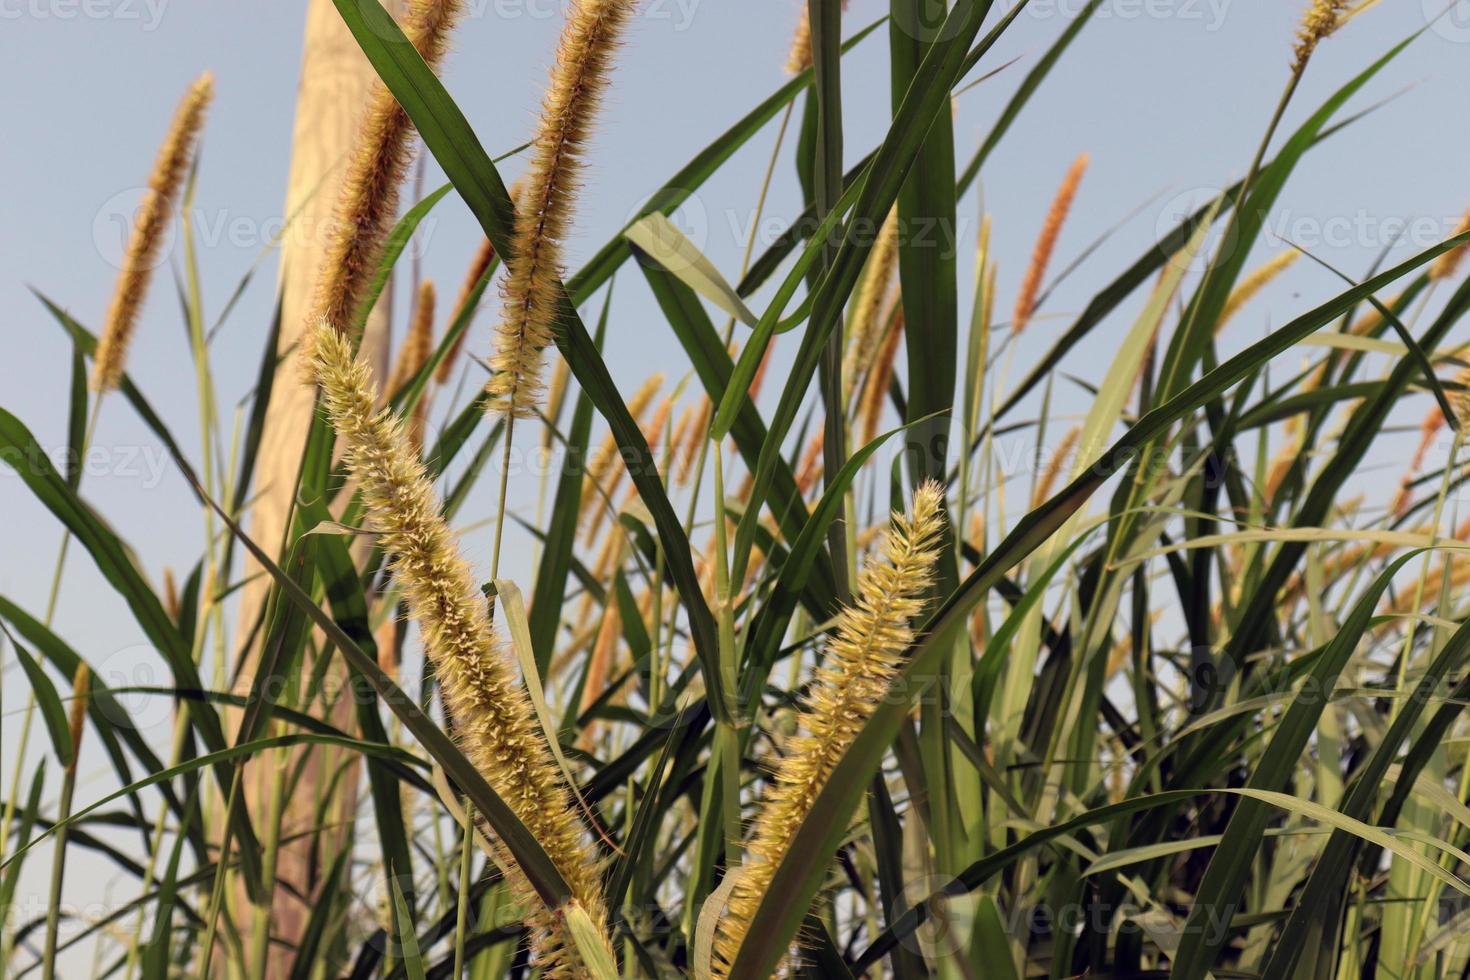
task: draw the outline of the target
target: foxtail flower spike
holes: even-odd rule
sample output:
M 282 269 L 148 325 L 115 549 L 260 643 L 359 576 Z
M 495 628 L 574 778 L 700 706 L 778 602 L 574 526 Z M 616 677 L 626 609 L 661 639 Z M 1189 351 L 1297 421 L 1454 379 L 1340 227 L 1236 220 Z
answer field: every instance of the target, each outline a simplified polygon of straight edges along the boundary
M 1089 156 L 1085 152 L 1075 160 L 1059 189 L 1053 201 L 1034 249 L 1032 259 L 1019 293 L 1013 318 L 1012 333 L 1019 335 L 1029 323 L 1035 311 L 1044 278 L 1059 238 L 1076 196 L 1079 186 L 1089 164 Z
M 345 460 L 352 477 L 360 483 L 370 528 L 380 534 L 412 619 L 418 621 L 426 654 L 433 664 L 465 755 L 535 836 L 594 923 L 606 934 L 606 913 L 596 854 L 576 813 L 574 797 L 563 779 L 535 716 L 531 703 L 488 619 L 487 605 L 446 521 L 422 463 L 411 449 L 400 421 L 389 412 L 376 410 L 377 395 L 369 366 L 356 357 L 351 341 L 323 319 L 314 330 L 309 367 L 323 393 L 325 409 L 345 447 Z M 569 979 L 586 975 L 561 914 L 543 903 L 507 850 L 493 841 L 500 865 L 525 914 L 543 976 Z
M 375 81 L 337 201 L 331 233 L 306 331 L 309 338 L 317 321 L 324 319 L 340 332 L 355 331 L 368 312 L 361 308 L 382 256 L 384 244 L 397 215 L 401 184 L 412 156 L 413 123 L 386 86 Z M 404 32 L 432 70 L 442 59 L 461 6 L 459 0 L 410 0 Z
M 1319 43 L 1341 26 L 1344 11 L 1348 4 L 1348 0 L 1313 0 L 1305 14 L 1297 35 L 1293 73 L 1300 76 Z
M 116 388 L 124 373 L 127 351 L 160 253 L 207 108 L 213 96 L 213 77 L 208 71 L 191 85 L 179 104 L 166 137 L 159 150 L 142 204 L 136 213 L 115 291 L 95 352 L 91 388 L 99 393 Z
M 807 0 L 799 0 L 801 7 L 799 20 L 793 34 L 786 65 L 787 74 L 796 75 L 812 67 L 813 63 L 812 40 L 810 17 L 810 10 Z M 848 0 L 842 0 L 842 10 L 847 10 Z
M 815 675 L 799 717 L 797 733 L 789 741 L 755 821 L 744 864 L 731 872 L 737 876 L 715 934 L 713 971 L 716 977 L 726 977 L 778 867 L 832 772 L 888 690 L 915 635 L 912 621 L 924 610 L 926 594 L 932 584 L 943 525 L 944 490 L 933 482 L 922 485 L 915 495 L 910 516 L 895 514 L 881 557 L 870 558 L 858 579 L 855 604 L 839 613 L 835 634 Z
M 850 397 L 852 389 L 863 368 L 871 363 L 880 343 L 884 324 L 881 315 L 897 263 L 898 243 L 898 215 L 896 205 L 889 213 L 878 234 L 868 260 L 866 271 L 853 308 L 850 333 L 843 371 L 845 395 Z
M 1294 264 L 1302 253 L 1294 249 L 1288 249 L 1279 253 L 1247 276 L 1232 292 L 1215 326 L 1215 332 L 1217 337 L 1237 313 L 1267 286 Z
M 1432 263 L 1428 274 L 1431 281 L 1436 282 L 1453 277 L 1470 249 L 1470 245 L 1461 245 L 1443 254 Z M 1451 237 L 1457 237 L 1470 231 L 1470 211 L 1467 211 Z
M 491 411 L 514 418 L 535 417 L 543 392 L 544 349 L 553 343 L 561 286 L 563 242 L 571 225 L 575 191 L 584 168 L 583 152 L 598 108 L 609 85 L 615 54 L 636 5 L 636 0 L 574 0 L 561 37 L 551 80 L 543 101 L 540 129 L 533 143 L 532 161 L 517 203 L 514 257 L 507 257 L 508 274 L 503 285 L 504 310 L 492 363 L 494 373 L 488 385 Z

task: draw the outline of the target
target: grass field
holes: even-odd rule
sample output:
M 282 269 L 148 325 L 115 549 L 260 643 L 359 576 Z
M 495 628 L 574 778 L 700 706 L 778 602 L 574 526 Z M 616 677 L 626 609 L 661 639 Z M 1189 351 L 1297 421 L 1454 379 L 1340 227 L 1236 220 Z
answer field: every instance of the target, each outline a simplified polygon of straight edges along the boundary
M 1469 285 L 1459 273 L 1470 225 L 1436 246 L 1349 271 L 1289 243 L 1260 266 L 1250 261 L 1298 164 L 1342 128 L 1381 125 L 1351 105 L 1384 97 L 1376 76 L 1419 38 L 1395 38 L 1318 106 L 1297 96 L 1317 49 L 1375 4 L 1312 0 L 1296 38 L 1280 37 L 1281 96 L 1239 178 L 1127 265 L 1111 270 L 1059 250 L 1074 202 L 1091 188 L 1085 154 L 1066 172 L 1029 255 L 996 255 L 989 220 L 963 222 L 958 203 L 1103 1 L 1092 0 L 1023 66 L 1002 65 L 991 51 L 1026 7 L 983 0 L 893 0 L 891 16 L 860 24 L 835 0 L 813 0 L 793 37 L 788 80 L 690 161 L 668 161 L 665 186 L 578 269 L 564 255 L 635 0 L 575 0 L 519 178 L 510 188 L 436 74 L 463 10 L 455 0 L 412 0 L 397 22 L 374 0 L 334 0 L 378 77 L 341 188 L 310 316 L 264 327 L 250 398 L 221 406 L 188 214 L 214 82 L 202 75 L 174 110 L 106 318 L 89 326 L 37 294 L 75 349 L 71 364 L 54 366 L 72 451 L 59 468 L 23 420 L 0 407 L 0 457 L 68 532 L 59 553 L 26 558 L 53 586 L 47 609 L 0 601 L 5 683 L 28 688 L 18 744 L 6 744 L 0 798 L 0 960 L 7 976 L 68 976 L 84 950 L 91 976 L 700 978 L 1430 977 L 1470 975 L 1470 779 L 1463 712 L 1470 694 L 1461 426 L 1470 418 Z M 194 490 L 201 534 L 196 565 L 155 583 L 85 484 L 82 460 L 102 410 L 138 416 Z M 752 236 L 740 267 L 720 268 L 669 218 L 738 152 L 775 145 L 752 214 L 777 182 L 799 181 L 807 211 L 769 244 Z M 181 302 L 197 379 L 198 419 L 161 419 L 126 371 L 161 248 L 174 226 L 184 246 Z M 167 667 L 162 685 L 109 687 L 54 613 L 68 563 L 94 564 Z M 262 433 L 285 388 L 303 384 L 316 398 L 283 541 L 252 535 L 262 467 L 282 462 Z M 404 247 L 440 202 L 457 195 L 486 239 L 457 295 L 412 276 Z M 888 40 L 893 122 L 875 147 L 843 141 L 843 53 L 872 34 Z M 1340 286 L 1245 345 L 1216 343 L 1271 284 L 1325 266 Z M 359 353 L 365 326 L 389 279 L 412 288 L 413 313 L 386 373 Z M 685 373 L 619 388 L 602 351 L 631 337 L 680 348 Z M 79 861 L 129 875 L 133 894 L 82 920 L 62 902 Z M 1036 359 L 1022 343 L 1059 281 L 1087 279 L 1092 296 Z M 979 142 L 955 132 L 951 99 L 991 76 L 1010 99 Z M 507 505 L 509 473 L 547 457 L 533 520 Z M 664 323 L 623 325 L 610 312 L 613 287 L 651 294 Z M 117 790 L 77 786 L 82 744 L 103 746 Z M 508 529 L 535 541 L 523 582 L 500 574 Z M 450 183 L 415 195 L 407 174 L 420 142 Z M 1365 495 L 1354 476 L 1386 447 L 1403 471 Z M 169 708 L 169 738 L 145 738 L 135 711 Z M 1053 408 L 1060 385 L 1086 391 L 1080 418 Z M 465 559 L 467 535 L 494 541 L 488 569 Z M 1079 366 L 1068 354 L 1102 337 L 1109 359 Z M 489 513 L 465 507 L 478 487 L 500 501 Z M 767 370 L 780 343 L 790 372 Z M 173 434 L 198 424 L 198 447 Z

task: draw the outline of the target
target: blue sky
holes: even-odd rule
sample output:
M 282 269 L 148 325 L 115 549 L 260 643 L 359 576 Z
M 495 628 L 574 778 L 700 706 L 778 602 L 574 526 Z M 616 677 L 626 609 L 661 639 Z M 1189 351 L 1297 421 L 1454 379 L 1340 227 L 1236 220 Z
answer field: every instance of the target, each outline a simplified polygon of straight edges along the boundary
M 0 81 L 7 93 L 0 153 L 0 296 L 10 353 L 0 359 L 0 404 L 23 419 L 47 446 L 63 445 L 69 346 L 28 289 L 42 290 L 90 326 L 99 322 L 112 290 L 120 208 L 143 182 L 172 107 L 192 77 L 209 68 L 218 82 L 203 149 L 197 204 L 206 310 L 214 316 L 281 224 L 304 5 L 284 0 L 0 0 Z M 1059 269 L 1105 232 L 1116 230 L 1056 292 L 1019 347 L 1016 364 L 1029 364 L 1097 290 L 1140 254 L 1179 207 L 1242 175 L 1287 78 L 1299 5 L 1268 0 L 1108 0 L 988 164 L 981 180 L 1000 265 L 1000 310 L 1008 310 L 1047 205 L 1073 157 L 1086 150 L 1093 160 L 1059 249 Z M 1449 235 L 1470 201 L 1470 130 L 1462 124 L 1470 66 L 1470 2 L 1422 35 L 1350 105 L 1356 109 L 1393 97 L 1388 105 L 1306 158 L 1287 189 L 1270 227 L 1352 275 L 1362 275 L 1382 248 L 1399 260 Z M 707 143 L 780 84 L 797 0 L 648 0 L 634 26 L 597 134 L 570 252 L 573 267 L 616 231 L 629 212 Z M 528 139 L 562 19 L 558 0 L 469 0 L 443 76 L 492 155 Z M 203 521 L 156 445 L 119 399 L 104 409 L 84 492 L 134 545 L 150 577 L 194 563 Z M 197 446 L 192 372 L 169 276 L 156 282 L 128 367 L 187 448 Z M 981 68 L 1017 62 L 958 99 L 955 140 L 967 160 L 1020 80 L 1083 5 L 1082 0 L 1035 0 Z M 1343 82 L 1443 9 L 1445 0 L 1384 0 L 1322 46 L 1286 120 L 1293 126 Z M 770 126 L 704 187 L 680 219 L 732 280 L 776 129 Z M 41 611 L 61 529 L 13 475 L 0 473 L 0 595 Z M 83 554 L 73 551 L 58 617 L 62 634 L 93 661 L 147 662 L 139 632 Z M 631 390 L 653 369 L 678 379 L 688 366 L 638 277 L 624 277 L 617 288 L 607 358 L 619 383 Z M 214 366 L 227 409 L 250 385 L 272 309 L 275 266 L 269 255 L 214 346 Z M 843 62 L 849 161 L 881 139 L 888 111 L 887 44 L 881 31 Z M 1340 289 L 1330 274 L 1304 262 L 1242 317 L 1221 344 L 1231 351 Z M 448 289 L 456 288 L 479 235 L 464 206 L 452 195 L 437 209 L 421 236 L 421 268 Z M 1096 378 L 1132 306 L 1067 360 L 1063 372 Z M 7 653 L 3 713 L 5 779 L 11 770 L 23 685 Z M 766 216 L 787 220 L 800 202 L 787 141 Z M 961 204 L 962 271 L 978 224 L 979 197 L 974 191 Z M 886 12 L 880 0 L 852 0 L 849 33 Z M 528 539 L 511 536 L 505 570 L 526 580 Z M 1056 389 L 1063 414 L 1084 405 L 1078 389 L 1059 376 Z M 487 353 L 493 308 L 477 321 L 471 348 Z M 104 792 L 99 761 L 78 795 L 84 802 Z M 465 521 L 482 520 L 494 509 L 488 493 L 466 507 Z M 528 478 L 513 485 L 513 502 L 526 509 L 536 484 Z M 490 535 L 478 532 L 466 541 L 473 558 L 486 560 Z M 430 162 L 425 187 L 443 179 Z M 1376 463 L 1398 460 L 1391 446 Z

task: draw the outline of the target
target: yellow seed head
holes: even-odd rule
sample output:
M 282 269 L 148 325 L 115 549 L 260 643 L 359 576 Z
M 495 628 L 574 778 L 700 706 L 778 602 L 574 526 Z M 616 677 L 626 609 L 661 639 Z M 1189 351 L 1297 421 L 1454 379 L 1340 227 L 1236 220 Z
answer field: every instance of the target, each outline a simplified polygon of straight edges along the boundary
M 867 374 L 858 412 L 860 437 L 860 445 L 868 445 L 876 436 L 894 371 L 899 345 L 903 338 L 906 323 L 901 299 L 887 318 L 891 323 L 874 362 Z
M 1216 336 L 1222 331 L 1235 314 L 1287 269 L 1291 267 L 1300 256 L 1300 252 L 1294 249 L 1289 249 L 1278 254 L 1248 275 L 1235 289 L 1230 296 L 1215 328 Z
M 808 4 L 802 0 L 799 20 L 794 30 L 790 49 L 785 67 L 788 74 L 796 75 L 804 71 L 812 65 L 813 54 L 811 44 L 811 29 Z
M 595 539 L 606 511 L 606 504 L 603 497 L 611 498 L 620 487 L 625 471 L 621 464 L 622 456 L 615 437 L 610 431 L 587 462 L 587 474 L 584 479 L 581 497 L 579 519 L 585 518 L 591 512 L 592 519 L 588 526 L 586 539 L 589 543 Z M 627 404 L 630 415 L 639 423 L 664 382 L 664 374 L 656 373 L 647 379 Z
M 72 698 L 69 716 L 69 726 L 72 748 L 72 760 L 69 768 L 74 773 L 79 759 L 90 693 L 90 671 L 85 663 L 80 663 L 74 675 Z
M 1032 507 L 1036 508 L 1050 498 L 1057 481 L 1063 472 L 1076 446 L 1081 433 L 1081 425 L 1074 425 L 1065 435 L 1041 472 L 1033 492 Z
M 686 486 L 692 481 L 701 446 L 707 438 L 712 410 L 712 405 L 708 397 L 702 397 L 697 414 L 686 432 L 685 441 L 680 444 L 678 452 L 680 458 L 676 481 L 681 486 Z
M 412 156 L 413 123 L 384 84 L 375 82 L 360 126 L 356 146 L 345 174 L 334 213 L 333 225 L 306 333 L 312 336 L 312 325 L 323 318 L 339 331 L 353 331 L 368 311 L 361 308 L 381 259 L 384 243 L 396 219 L 401 185 Z M 461 6 L 459 0 L 410 0 L 404 32 L 431 69 L 441 62 Z M 303 346 L 303 356 L 309 360 L 312 352 Z
M 1432 263 L 1429 272 L 1429 277 L 1432 282 L 1436 282 L 1450 278 L 1455 274 L 1470 248 L 1470 245 L 1462 245 L 1443 254 Z M 1470 211 L 1467 211 L 1451 237 L 1457 237 L 1470 231 Z
M 808 443 L 800 460 L 795 476 L 798 492 L 804 497 L 815 488 L 822 475 L 824 467 L 825 427 L 813 434 Z
M 124 371 L 127 351 L 172 216 L 207 108 L 213 96 L 213 77 L 208 71 L 193 83 L 176 109 L 169 131 L 159 150 L 143 201 L 136 213 L 113 296 L 95 352 L 91 388 L 98 393 L 116 388 Z
M 515 229 L 515 256 L 507 260 L 508 273 L 503 286 L 504 311 L 492 364 L 495 371 L 488 385 L 492 411 L 515 418 L 533 417 L 542 395 L 543 350 L 553 342 L 561 287 L 563 243 L 571 224 L 575 191 L 584 167 L 583 152 L 598 108 L 608 86 L 618 44 L 636 6 L 636 0 L 575 0 L 562 33 L 551 81 L 543 100 L 541 126 L 533 143 L 532 160 L 518 205 Z
M 1303 71 L 1319 43 L 1340 26 L 1343 12 L 1348 5 L 1347 0 L 1311 0 L 1297 35 L 1293 72 L 1298 75 Z
M 835 633 L 813 679 L 799 716 L 797 733 L 788 742 L 755 821 L 743 865 L 731 873 L 738 875 L 715 937 L 715 976 L 726 977 L 748 930 L 750 922 L 792 840 L 836 766 L 886 692 L 915 636 L 912 623 L 924 609 L 926 592 L 932 584 L 943 520 L 944 488 L 933 482 L 921 486 L 914 497 L 911 516 L 895 514 L 880 558 L 870 558 L 859 577 L 854 605 L 839 612 Z
M 533 708 L 488 618 L 486 604 L 448 526 L 424 468 L 410 447 L 400 421 L 389 412 L 375 410 L 377 395 L 369 366 L 356 358 L 351 342 L 323 319 L 314 330 L 311 369 L 322 390 L 326 409 L 345 448 L 345 463 L 361 487 L 369 526 L 380 534 L 412 619 L 418 621 L 426 654 L 434 666 L 466 756 L 534 834 L 581 903 L 602 928 L 607 923 L 596 858 L 574 808 L 574 802 L 535 719 Z M 541 902 L 509 855 L 502 848 L 501 863 L 527 916 L 534 944 L 548 976 L 568 978 L 583 975 L 559 917 Z
M 897 262 L 898 240 L 898 220 L 896 206 L 888 216 L 879 232 L 868 260 L 866 273 L 858 293 L 852 316 L 847 352 L 844 365 L 843 376 L 849 393 L 864 366 L 870 364 L 878 346 L 883 325 L 881 314 Z
M 1463 427 L 1470 423 L 1470 368 L 1464 368 L 1455 376 L 1453 389 L 1447 393 L 1449 402 L 1454 412 L 1459 427 Z
M 178 622 L 182 612 L 180 599 L 174 574 L 171 567 L 166 566 L 163 570 L 163 586 L 165 611 L 173 621 Z
M 801 8 L 798 22 L 794 30 L 785 68 L 788 74 L 796 75 L 812 67 L 813 59 L 811 27 L 807 0 L 799 0 Z M 841 9 L 846 10 L 848 5 L 847 0 L 843 0 Z
M 689 430 L 695 421 L 699 410 L 696 403 L 685 406 L 680 413 L 670 434 L 668 442 L 665 448 L 665 458 L 672 473 L 682 469 L 683 464 L 680 455 L 688 436 Z

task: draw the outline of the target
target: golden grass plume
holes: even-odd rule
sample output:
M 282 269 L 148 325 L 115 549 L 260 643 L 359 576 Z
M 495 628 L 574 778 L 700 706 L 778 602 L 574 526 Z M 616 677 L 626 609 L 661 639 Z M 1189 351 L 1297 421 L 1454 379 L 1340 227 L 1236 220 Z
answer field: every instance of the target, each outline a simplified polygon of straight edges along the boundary
M 1077 445 L 1081 432 L 1081 424 L 1073 426 L 1067 431 L 1039 474 L 1033 493 L 1032 508 L 1037 508 L 1050 498 L 1060 476 L 1066 471 L 1066 467 Z
M 731 872 L 737 876 L 715 936 L 715 976 L 726 976 L 747 933 L 752 918 L 792 840 L 841 757 L 884 696 L 915 634 L 911 623 L 924 609 L 926 592 L 931 585 L 943 526 L 944 490 L 932 481 L 917 489 L 909 516 L 895 514 L 880 557 L 870 557 L 858 579 L 855 604 L 839 613 L 835 632 L 800 712 L 798 732 L 789 741 L 755 821 L 743 866 Z
M 888 331 L 866 376 L 858 407 L 857 415 L 859 422 L 859 446 L 866 446 L 876 437 L 889 390 L 896 362 L 898 349 L 903 337 L 906 326 L 905 314 L 900 300 L 887 318 L 890 324 Z
M 79 761 L 90 695 L 91 679 L 90 670 L 86 663 L 79 663 L 73 676 L 72 693 L 69 715 L 69 731 L 71 740 L 72 754 L 68 767 L 69 771 L 75 773 Z
M 604 495 L 610 500 L 621 484 L 624 474 L 621 452 L 614 434 L 609 432 L 588 460 L 580 501 L 579 520 L 586 519 L 589 513 L 593 515 L 588 527 L 588 543 L 594 539 L 606 511 Z M 631 417 L 641 425 L 643 416 L 665 381 L 663 373 L 656 373 L 647 378 L 626 405 Z
M 809 6 L 806 0 L 800 0 L 801 8 L 798 22 L 793 34 L 785 68 L 788 74 L 796 75 L 812 67 L 813 61 L 812 41 Z M 842 10 L 847 10 L 848 0 L 842 0 Z
M 352 476 L 360 482 L 369 527 L 379 534 L 411 616 L 419 625 L 426 653 L 433 664 L 464 753 L 534 835 L 556 865 L 576 899 L 605 933 L 606 915 L 599 875 L 599 862 L 576 812 L 575 803 L 534 716 L 534 709 L 488 619 L 487 605 L 444 517 L 430 481 L 395 415 L 375 408 L 378 397 L 369 367 L 355 356 L 351 341 L 322 319 L 312 337 L 310 369 L 323 392 L 325 407 L 345 448 L 345 460 Z M 500 861 L 517 899 L 526 910 L 533 943 L 547 976 L 572 978 L 583 974 L 559 913 L 543 904 L 507 851 L 497 844 Z
M 1298 31 L 1294 54 L 1293 74 L 1299 74 L 1303 71 L 1319 43 L 1341 26 L 1344 12 L 1348 5 L 1347 0 L 1311 0 Z
M 563 30 L 550 83 L 543 99 L 540 129 L 533 142 L 532 160 L 517 207 L 514 256 L 507 258 L 508 274 L 503 284 L 504 313 L 499 327 L 489 386 L 491 411 L 515 418 L 534 417 L 543 389 L 544 349 L 553 342 L 559 300 L 563 242 L 571 223 L 576 188 L 584 167 L 583 153 L 594 118 L 608 86 L 617 47 L 636 6 L 636 0 L 575 0 Z
M 1090 161 L 1089 154 L 1083 153 L 1076 158 L 1059 188 L 1050 208 L 1033 251 L 1032 258 L 1019 292 L 1013 317 L 1013 334 L 1020 334 L 1026 327 L 1034 314 L 1039 293 L 1059 237 L 1076 197 L 1077 192 Z
M 1241 309 L 1254 298 L 1267 286 L 1294 264 L 1302 253 L 1294 249 L 1288 249 L 1276 255 L 1246 276 L 1232 292 L 1216 324 L 1215 331 L 1217 336 Z
M 1433 283 L 1453 277 L 1470 249 L 1470 245 L 1462 245 L 1445 253 L 1436 259 L 1430 266 L 1429 277 Z M 1466 211 L 1451 237 L 1457 237 L 1470 231 L 1470 211 Z
M 879 231 L 867 263 L 867 268 L 854 305 L 843 372 L 846 389 L 850 393 L 863 366 L 871 362 L 878 346 L 883 325 L 881 315 L 897 263 L 898 241 L 898 216 L 896 207 L 890 211 Z
M 213 92 L 213 77 L 207 71 L 190 86 L 176 109 L 168 132 L 157 154 L 143 201 L 136 213 L 123 258 L 123 263 L 95 352 L 91 388 L 98 392 L 115 389 L 122 378 L 128 349 L 181 189 Z
M 380 81 L 374 83 L 336 204 L 329 239 L 306 332 L 310 338 L 315 322 L 324 319 L 339 331 L 352 331 L 368 312 L 361 308 L 382 256 L 383 246 L 397 215 L 401 185 L 413 152 L 413 123 L 385 85 Z M 429 67 L 437 68 L 462 5 L 459 0 L 410 0 L 404 31 Z M 309 359 L 310 349 L 303 348 L 304 355 Z

